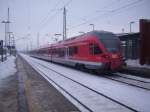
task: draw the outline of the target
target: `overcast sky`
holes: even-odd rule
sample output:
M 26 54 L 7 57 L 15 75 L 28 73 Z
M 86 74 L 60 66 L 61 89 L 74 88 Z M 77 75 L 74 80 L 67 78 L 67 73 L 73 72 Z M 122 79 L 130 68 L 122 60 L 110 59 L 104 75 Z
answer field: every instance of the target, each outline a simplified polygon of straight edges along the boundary
M 125 32 L 129 32 L 129 23 L 133 21 L 135 22 L 132 25 L 132 32 L 139 32 L 139 19 L 150 19 L 150 0 L 0 0 L 0 22 L 7 19 L 7 12 L 8 6 L 10 9 L 10 20 L 11 22 L 10 27 L 10 31 L 14 33 L 16 39 L 16 44 L 19 49 L 24 49 L 32 47 L 33 48 L 37 47 L 37 34 L 39 31 L 40 37 L 40 46 L 42 46 L 53 41 L 54 34 L 58 33 L 62 33 L 63 11 L 63 7 L 66 6 L 67 12 L 67 38 L 72 36 L 79 35 L 79 32 L 87 32 L 92 30 L 92 26 L 88 24 L 94 24 L 96 30 L 103 30 L 110 31 L 116 33 L 121 33 L 123 28 Z M 0 40 L 4 38 L 4 24 L 0 23 Z M 60 35 L 59 40 L 63 39 Z M 23 38 L 25 39 L 20 39 Z

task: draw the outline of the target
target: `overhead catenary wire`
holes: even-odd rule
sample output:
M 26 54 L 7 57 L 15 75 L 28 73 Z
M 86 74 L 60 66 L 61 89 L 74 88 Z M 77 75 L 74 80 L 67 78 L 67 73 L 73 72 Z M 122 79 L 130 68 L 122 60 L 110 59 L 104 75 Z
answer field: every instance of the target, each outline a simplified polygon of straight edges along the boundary
M 108 4 L 103 6 L 103 7 L 100 8 L 102 9 L 106 9 L 112 7 L 110 6 L 114 6 L 111 4 L 115 4 L 118 3 L 118 0 L 114 1 L 113 1 Z M 100 12 L 108 12 L 110 10 L 97 10 L 88 15 L 83 16 L 86 17 L 88 17 L 92 15 L 93 14 Z M 83 17 L 82 19 L 84 19 Z M 120 1 L 121 0 L 119 0 L 119 1 Z
M 27 21 L 28 25 L 27 23 L 27 29 L 28 33 L 30 33 L 31 27 L 31 1 L 29 0 L 26 1 L 27 9 L 27 14 L 28 18 L 27 16 Z
M 104 14 L 99 15 L 93 18 L 87 20 L 77 25 L 70 27 L 69 30 L 74 29 L 81 26 L 86 24 L 92 21 L 100 20 L 101 19 L 112 14 L 114 14 L 114 13 L 127 8 L 137 4 L 138 3 L 144 1 L 142 0 L 139 0 L 135 1 L 131 3 L 125 5 L 115 9 L 113 9 L 104 13 Z
M 73 0 L 69 0 L 69 1 L 65 3 L 63 7 L 67 7 Z
M 60 13 L 63 9 L 63 7 L 67 7 L 73 0 L 70 0 L 65 3 L 64 4 L 62 7 L 57 9 L 58 10 L 53 10 L 53 12 L 56 12 L 54 14 L 47 19 L 48 20 L 44 22 L 41 26 L 38 32 L 48 25 L 47 22 L 49 22 L 49 23 L 53 21 L 52 20 L 57 16 L 58 13 L 59 15 L 59 11 Z M 57 6 L 59 3 L 58 1 L 58 3 Z M 61 1 L 62 0 L 60 0 L 60 1 Z M 50 21 L 50 20 L 51 20 L 52 21 Z
M 58 11 L 56 12 L 48 19 L 46 19 L 48 20 L 44 22 L 40 27 L 39 31 L 38 32 L 42 30 L 42 29 L 48 25 L 47 23 L 49 22 L 49 23 L 52 22 L 53 19 L 55 18 L 59 11 L 63 10 L 62 9 L 58 9 L 60 10 L 56 10 Z M 50 21 L 50 20 L 51 20 L 52 21 Z
M 59 0 L 54 6 L 50 11 L 49 9 L 49 12 L 47 14 L 41 21 L 38 25 L 38 26 L 42 24 L 44 23 L 42 22 L 45 22 L 49 17 L 51 13 L 56 11 L 59 10 L 55 8 L 60 4 L 62 0 Z

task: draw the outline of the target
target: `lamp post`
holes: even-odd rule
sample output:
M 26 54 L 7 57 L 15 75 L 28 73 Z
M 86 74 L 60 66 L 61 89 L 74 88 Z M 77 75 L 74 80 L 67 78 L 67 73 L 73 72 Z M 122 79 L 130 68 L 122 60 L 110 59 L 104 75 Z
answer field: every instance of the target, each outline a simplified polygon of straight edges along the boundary
M 133 21 L 132 21 L 128 24 L 130 24 L 130 34 L 132 32 L 131 28 L 132 24 L 136 23 Z
M 9 52 L 11 56 L 12 51 L 11 50 L 12 46 L 11 45 L 11 38 L 10 34 L 14 33 L 12 32 L 8 32 L 8 36 L 9 36 L 8 40 L 8 44 L 7 47 L 9 51 Z
M 123 34 L 125 29 L 123 28 L 122 28 L 122 32 Z
M 37 36 L 37 48 L 39 48 L 40 44 L 40 35 L 38 31 Z
M 93 32 L 95 28 L 94 24 L 90 24 L 88 25 L 92 26 L 92 27 Z
M 5 24 L 5 48 L 7 45 L 7 24 L 11 22 L 8 21 L 4 21 L 0 22 Z
M 9 22 L 11 21 L 4 21 L 0 22 L 5 24 L 5 48 L 7 47 L 7 33 L 8 29 L 7 28 L 7 24 L 11 23 Z M 6 54 L 5 58 L 7 59 L 7 50 L 5 49 L 5 56 Z

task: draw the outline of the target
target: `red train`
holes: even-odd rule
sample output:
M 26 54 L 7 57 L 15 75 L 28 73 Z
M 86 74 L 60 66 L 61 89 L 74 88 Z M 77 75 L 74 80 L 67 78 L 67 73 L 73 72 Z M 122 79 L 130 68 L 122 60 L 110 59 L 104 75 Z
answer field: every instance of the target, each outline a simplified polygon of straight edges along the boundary
M 123 64 L 123 60 L 122 53 L 121 43 L 118 37 L 113 34 L 114 33 L 103 31 L 92 31 L 85 34 L 71 38 L 59 42 L 55 44 L 49 45 L 49 46 L 34 50 L 30 51 L 30 55 L 36 57 L 40 58 L 54 62 L 63 64 L 80 68 L 84 68 L 98 71 L 109 70 L 113 71 L 117 71 L 121 68 Z

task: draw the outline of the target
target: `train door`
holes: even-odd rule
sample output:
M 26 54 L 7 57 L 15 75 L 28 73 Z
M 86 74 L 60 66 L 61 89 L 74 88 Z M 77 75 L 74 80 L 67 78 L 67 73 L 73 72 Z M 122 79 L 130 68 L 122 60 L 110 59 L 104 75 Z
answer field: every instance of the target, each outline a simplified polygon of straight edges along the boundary
M 51 62 L 52 60 L 52 48 L 51 47 L 47 50 L 49 50 L 48 53 L 48 55 Z
M 65 46 L 65 60 L 69 59 L 68 58 L 69 51 L 67 46 Z

